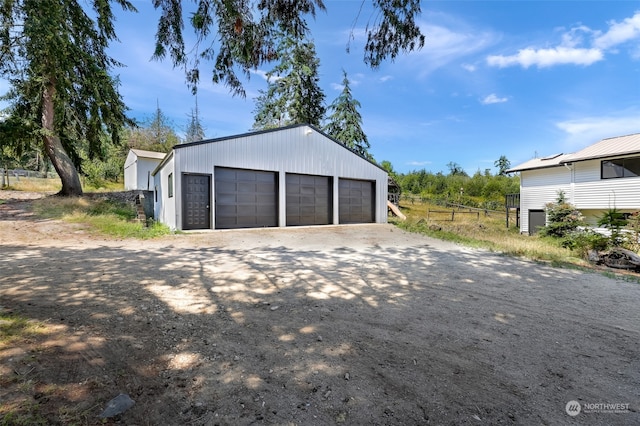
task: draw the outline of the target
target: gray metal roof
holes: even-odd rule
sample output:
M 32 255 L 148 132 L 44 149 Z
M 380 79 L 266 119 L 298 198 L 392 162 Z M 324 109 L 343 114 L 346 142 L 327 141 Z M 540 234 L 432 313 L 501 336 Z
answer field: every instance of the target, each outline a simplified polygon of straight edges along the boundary
M 569 156 L 571 157 L 562 162 L 567 162 L 582 161 L 592 159 L 613 157 L 622 155 L 635 154 L 640 153 L 640 133 L 615 137 L 604 139 L 577 152 Z
M 539 169 L 543 168 L 554 167 L 559 165 L 563 163 L 565 159 L 571 156 L 571 154 L 558 154 L 542 158 L 535 158 L 530 160 L 515 167 L 511 168 L 506 171 L 508 173 L 517 172 L 525 170 Z
M 640 154 L 640 133 L 615 137 L 604 139 L 577 152 L 568 154 L 557 154 L 542 158 L 534 158 L 508 170 L 507 173 L 552 167 L 574 162 L 602 158 L 609 158 L 623 155 Z

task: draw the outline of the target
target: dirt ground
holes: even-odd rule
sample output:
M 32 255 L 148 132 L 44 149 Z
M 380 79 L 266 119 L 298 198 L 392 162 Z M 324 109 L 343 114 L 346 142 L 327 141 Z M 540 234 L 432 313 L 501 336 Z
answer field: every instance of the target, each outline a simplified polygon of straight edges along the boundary
M 81 227 L 52 220 L 35 220 L 28 212 L 27 194 L 0 191 L 6 202 L 0 205 L 0 312 L 17 314 L 46 324 L 39 334 L 17 346 L 0 349 L 0 424 L 30 412 L 47 424 L 212 425 L 274 424 L 279 425 L 504 425 L 623 425 L 640 424 L 640 284 L 593 273 L 558 268 L 447 243 L 404 232 L 390 225 L 375 225 L 224 231 L 176 235 L 152 241 L 118 240 L 93 236 Z M 106 419 L 97 418 L 109 400 L 123 392 L 136 402 L 122 414 Z

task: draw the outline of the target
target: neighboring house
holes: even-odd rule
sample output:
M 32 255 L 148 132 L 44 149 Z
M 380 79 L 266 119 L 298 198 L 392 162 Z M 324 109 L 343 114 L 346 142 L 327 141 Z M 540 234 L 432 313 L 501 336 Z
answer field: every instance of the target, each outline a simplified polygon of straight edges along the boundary
M 385 223 L 387 219 L 387 172 L 310 125 L 296 125 L 287 127 L 177 145 L 153 172 L 155 195 L 154 213 L 155 219 L 173 229 L 215 229 L 361 223 Z
M 151 175 L 153 171 L 167 154 L 163 153 L 134 149 L 130 149 L 124 164 L 124 190 L 153 190 L 153 179 Z
M 544 226 L 546 221 L 545 204 L 556 201 L 559 191 L 563 191 L 567 201 L 580 210 L 590 225 L 596 225 L 598 218 L 609 209 L 615 208 L 624 213 L 629 213 L 640 210 L 640 133 L 604 139 L 577 152 L 533 159 L 507 171 L 508 173 L 520 172 L 520 185 L 521 233 L 534 234 L 538 226 Z

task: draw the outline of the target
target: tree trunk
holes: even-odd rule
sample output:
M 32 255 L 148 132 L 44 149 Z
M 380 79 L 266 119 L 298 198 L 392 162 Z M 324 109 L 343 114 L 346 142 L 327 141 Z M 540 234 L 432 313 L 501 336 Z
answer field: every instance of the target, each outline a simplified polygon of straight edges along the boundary
M 58 195 L 67 196 L 79 196 L 83 194 L 83 191 L 78 173 L 71 159 L 66 152 L 59 138 L 55 133 L 54 126 L 54 99 L 56 91 L 54 84 L 50 80 L 45 87 L 43 95 L 42 123 L 43 131 L 43 140 L 46 152 L 61 180 L 62 188 Z

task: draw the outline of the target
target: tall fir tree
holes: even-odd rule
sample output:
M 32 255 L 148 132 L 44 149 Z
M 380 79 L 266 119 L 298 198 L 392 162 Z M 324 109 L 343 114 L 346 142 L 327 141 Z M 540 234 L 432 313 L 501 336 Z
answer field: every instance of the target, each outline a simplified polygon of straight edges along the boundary
M 253 129 L 264 129 L 293 124 L 311 124 L 319 127 L 325 113 L 324 101 L 325 97 L 319 85 L 318 69 L 320 63 L 315 51 L 315 45 L 309 40 L 300 41 L 286 36 L 284 32 L 276 51 L 279 62 L 267 75 L 268 81 L 267 91 L 261 91 L 256 101 Z
M 353 97 L 347 73 L 343 69 L 343 89 L 339 95 L 328 108 L 329 115 L 327 124 L 323 127 L 326 133 L 357 153 L 367 158 L 372 159 L 368 151 L 370 147 L 367 137 L 362 128 L 362 117 L 358 110 L 361 106 L 360 102 Z
M 172 122 L 160 108 L 159 102 L 157 102 L 157 107 L 152 116 L 148 118 L 139 126 L 129 128 L 125 136 L 128 148 L 140 149 L 158 152 L 168 152 L 176 145 L 181 143 L 180 137 L 176 133 Z
M 128 0 L 88 0 L 81 2 L 74 0 L 5 0 L 0 3 L 0 75 L 9 80 L 12 89 L 5 98 L 11 102 L 9 125 L 0 126 L 0 140 L 5 140 L 8 132 L 15 143 L 27 145 L 35 140 L 39 140 L 63 183 L 60 195 L 82 195 L 82 189 L 78 172 L 83 157 L 90 158 L 105 156 L 101 141 L 103 133 L 107 131 L 114 143 L 119 143 L 119 131 L 125 123 L 133 123 L 126 116 L 126 108 L 117 89 L 118 81 L 109 74 L 119 63 L 106 54 L 109 43 L 117 39 L 113 23 L 112 2 L 129 11 L 136 11 Z M 93 10 L 87 11 L 82 5 L 91 6 Z
M 205 130 L 201 122 L 199 114 L 198 102 L 196 96 L 195 101 L 195 109 L 191 111 L 185 133 L 185 143 L 193 142 L 203 140 L 205 137 Z

